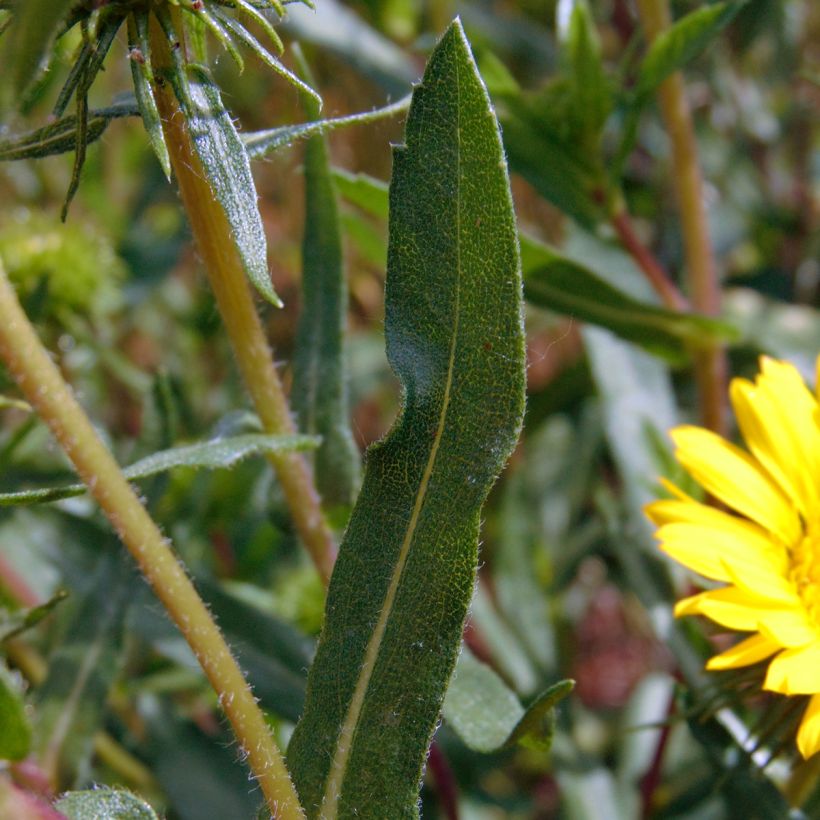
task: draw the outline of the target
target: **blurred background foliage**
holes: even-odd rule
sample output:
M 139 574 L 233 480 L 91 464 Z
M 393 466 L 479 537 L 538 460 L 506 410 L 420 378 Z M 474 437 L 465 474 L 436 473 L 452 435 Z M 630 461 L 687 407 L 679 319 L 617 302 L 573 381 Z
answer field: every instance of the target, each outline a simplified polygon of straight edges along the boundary
M 639 345 L 641 324 L 622 336 L 580 321 L 571 306 L 560 312 L 528 306 L 528 413 L 522 442 L 485 508 L 481 572 L 465 643 L 525 703 L 560 677 L 576 679 L 575 694 L 560 706 L 552 752 L 522 748 L 483 753 L 471 749 L 445 713 L 428 766 L 421 803 L 424 818 L 777 818 L 790 813 L 782 794 L 794 762 L 788 749 L 769 763 L 772 742 L 743 751 L 748 732 L 778 705 L 772 697 L 744 703 L 719 698 L 719 679 L 700 673 L 713 641 L 696 623 L 672 624 L 671 604 L 693 581 L 659 558 L 640 507 L 658 494 L 658 475 L 684 482 L 671 460 L 665 429 L 698 416 L 689 362 Z M 64 225 L 58 215 L 73 169 L 71 155 L 0 163 L 0 256 L 45 341 L 122 464 L 177 443 L 255 429 L 173 187 L 168 185 L 137 119 L 116 119 L 89 150 L 80 188 Z M 592 33 L 600 51 L 602 100 L 585 99 L 559 31 L 554 0 L 316 0 L 317 11 L 292 6 L 282 31 L 287 44 L 298 39 L 312 67 L 328 118 L 372 109 L 406 95 L 438 33 L 459 13 L 499 111 L 513 173 L 513 192 L 521 229 L 644 304 L 658 302 L 607 220 L 607 198 L 621 197 L 641 240 L 679 281 L 683 253 L 667 141 L 651 98 L 635 124 L 634 147 L 620 156 L 644 41 L 630 0 L 591 2 Z M 57 755 L 62 789 L 102 783 L 130 787 L 170 818 L 250 818 L 260 805 L 192 656 L 84 497 L 37 508 L 0 509 L 0 627 L 8 660 L 0 688 L 13 704 L 25 697 L 35 760 Z M 820 179 L 820 6 L 808 0 L 751 0 L 686 68 L 716 254 L 723 281 L 732 374 L 751 374 L 761 351 L 793 361 L 811 382 L 820 341 L 820 239 L 817 198 Z M 174 541 L 231 641 L 280 739 L 286 741 L 303 703 L 305 674 L 322 620 L 323 586 L 301 551 L 268 466 L 254 458 L 226 471 L 179 470 L 141 485 L 151 512 Z M 396 385 L 386 363 L 382 330 L 386 227 L 370 192 L 370 206 L 343 196 L 341 210 L 350 300 L 347 349 L 353 433 L 361 450 L 387 431 L 398 405 Z M 273 282 L 286 308 L 263 308 L 270 339 L 288 379 L 298 317 L 303 223 L 302 143 L 296 142 L 254 164 Z M 0 492 L 64 483 L 72 474 L 48 432 L 19 402 L 7 377 L 1 375 Z M 226 103 L 244 133 L 305 120 L 298 93 L 249 58 L 243 73 L 214 47 L 212 63 Z M 332 163 L 345 171 L 387 181 L 400 117 L 336 131 L 329 137 Z M 71 33 L 58 42 L 58 58 L 6 134 L 42 125 L 79 40 Z M 90 108 L 104 108 L 131 86 L 123 34 L 90 92 Z M 9 765 L 17 800 L 42 788 L 32 758 Z M 25 632 L 14 632 L 22 614 L 63 590 L 69 595 Z M 583 180 L 618 177 L 609 189 L 571 188 L 575 167 Z M 820 794 L 804 803 L 804 816 L 818 816 Z M 679 1 L 676 19 L 702 5 Z M 703 709 L 714 694 L 724 710 Z

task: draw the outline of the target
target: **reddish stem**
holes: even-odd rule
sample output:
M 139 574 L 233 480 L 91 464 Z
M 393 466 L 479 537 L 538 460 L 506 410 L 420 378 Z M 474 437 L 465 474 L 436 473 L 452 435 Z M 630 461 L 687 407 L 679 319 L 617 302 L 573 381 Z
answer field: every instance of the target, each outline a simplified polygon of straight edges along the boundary
M 458 797 L 458 787 L 452 770 L 447 760 L 435 739 L 431 745 L 428 760 L 428 767 L 433 779 L 437 795 L 443 814 L 450 820 L 459 820 Z
M 626 210 L 619 210 L 611 215 L 611 223 L 624 247 L 628 251 L 645 275 L 654 289 L 660 297 L 666 307 L 678 311 L 685 311 L 689 309 L 689 305 L 686 299 L 673 282 L 666 271 L 660 264 L 655 257 L 637 236 L 629 214 Z

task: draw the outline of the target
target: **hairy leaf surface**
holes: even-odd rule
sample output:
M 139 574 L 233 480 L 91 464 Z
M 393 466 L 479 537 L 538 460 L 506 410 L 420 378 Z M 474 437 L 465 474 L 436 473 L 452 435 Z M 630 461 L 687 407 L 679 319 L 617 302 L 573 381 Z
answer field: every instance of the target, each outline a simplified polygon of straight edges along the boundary
M 196 443 L 153 453 L 123 469 L 123 474 L 130 480 L 142 479 L 180 467 L 187 467 L 195 469 L 212 469 L 229 468 L 251 455 L 266 453 L 276 453 L 306 450 L 316 446 L 318 439 L 309 436 L 291 435 L 244 434 L 214 441 Z M 85 484 L 73 484 L 62 487 L 42 488 L 0 494 L 0 507 L 44 503 L 81 495 L 88 490 Z
M 387 354 L 403 386 L 403 411 L 388 437 L 369 451 L 363 488 L 352 516 L 330 586 L 324 630 L 309 678 L 305 712 L 288 749 L 291 772 L 308 816 L 328 818 L 366 815 L 393 818 L 417 816 L 418 780 L 455 660 L 475 579 L 480 506 L 514 444 L 523 416 L 524 360 L 519 263 L 512 205 L 497 123 L 458 20 L 434 49 L 421 85 L 415 90 L 406 130 L 406 145 L 395 149 L 391 188 L 386 315 Z

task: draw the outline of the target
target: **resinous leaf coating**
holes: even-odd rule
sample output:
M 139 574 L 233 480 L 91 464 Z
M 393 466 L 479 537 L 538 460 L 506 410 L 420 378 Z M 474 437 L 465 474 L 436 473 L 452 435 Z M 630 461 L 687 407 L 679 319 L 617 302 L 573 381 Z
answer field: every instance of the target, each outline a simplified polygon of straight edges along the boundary
M 406 145 L 396 148 L 391 186 L 386 312 L 387 354 L 403 388 L 403 410 L 387 438 L 369 450 L 363 487 L 349 524 L 330 586 L 324 630 L 309 678 L 306 708 L 289 748 L 289 765 L 308 817 L 416 817 L 418 788 L 425 757 L 454 664 L 475 579 L 480 508 L 493 481 L 513 447 L 522 421 L 524 398 L 524 356 L 518 248 L 508 180 L 497 123 L 460 24 L 456 20 L 433 51 L 421 85 L 414 92 L 406 129 Z

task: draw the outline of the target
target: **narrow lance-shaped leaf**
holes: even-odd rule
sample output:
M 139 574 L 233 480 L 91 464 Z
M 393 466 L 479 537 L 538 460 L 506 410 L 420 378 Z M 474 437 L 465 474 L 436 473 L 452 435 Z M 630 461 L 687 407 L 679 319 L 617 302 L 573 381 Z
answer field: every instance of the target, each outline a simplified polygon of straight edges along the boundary
M 224 210 L 246 273 L 253 284 L 266 300 L 278 307 L 282 303 L 273 288 L 267 263 L 267 246 L 258 206 L 257 196 L 247 155 L 229 114 L 224 107 L 218 88 L 203 67 L 187 66 L 187 75 L 182 68 L 177 67 L 169 74 L 176 96 L 183 111 L 193 146 L 216 198 Z
M 524 363 L 520 273 L 513 211 L 497 123 L 460 24 L 456 20 L 433 51 L 421 85 L 415 90 L 406 130 L 406 145 L 395 149 L 391 188 L 386 313 L 387 354 L 403 386 L 403 410 L 388 437 L 369 451 L 363 487 L 352 516 L 331 582 L 324 629 L 309 679 L 305 712 L 291 740 L 288 761 L 307 816 L 329 818 L 358 815 L 398 818 L 417 815 L 418 788 L 424 760 L 454 663 L 475 579 L 480 508 L 492 482 L 514 445 L 523 415 Z
M 302 432 L 323 437 L 314 460 L 317 485 L 325 503 L 350 508 L 359 484 L 360 457 L 351 433 L 348 417 L 348 402 L 343 340 L 347 309 L 347 283 L 344 274 L 342 240 L 337 199 L 330 170 L 326 138 L 319 133 L 308 141 L 305 150 L 305 225 L 303 241 L 302 306 L 297 332 L 294 366 L 293 402 Z M 309 115 L 315 119 L 319 113 L 319 105 L 306 94 L 304 100 Z
M 245 434 L 224 439 L 193 444 L 156 452 L 123 469 L 123 474 L 130 480 L 142 479 L 180 467 L 199 469 L 212 469 L 227 468 L 254 454 L 291 452 L 310 449 L 316 446 L 318 440 L 314 436 Z M 0 494 L 0 507 L 51 502 L 83 494 L 88 488 L 83 484 L 74 484 L 61 487 L 43 488 Z

